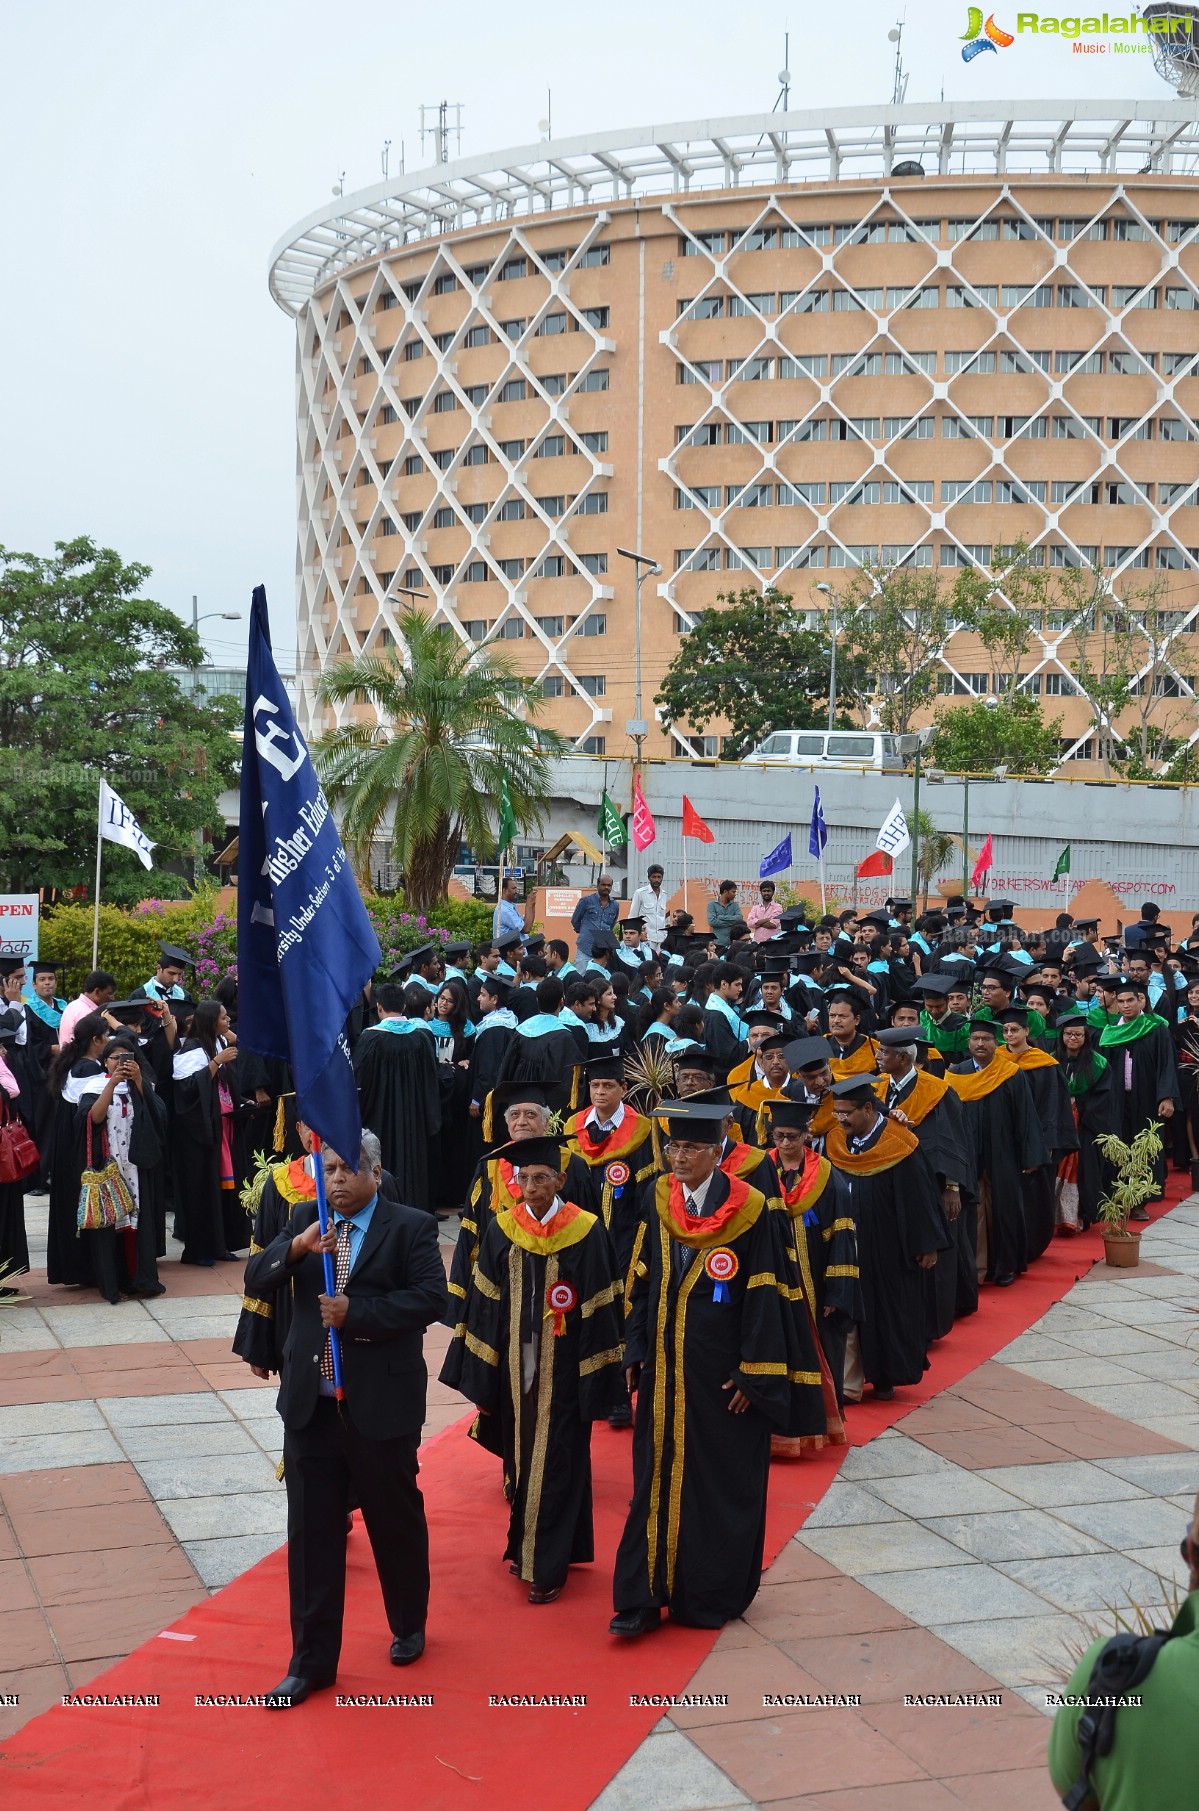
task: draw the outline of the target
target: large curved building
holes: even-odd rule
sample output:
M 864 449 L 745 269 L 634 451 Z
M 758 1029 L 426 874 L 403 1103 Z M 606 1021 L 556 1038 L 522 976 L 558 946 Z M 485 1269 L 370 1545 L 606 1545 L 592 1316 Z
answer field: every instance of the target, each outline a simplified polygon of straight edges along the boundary
M 420 591 L 465 641 L 499 640 L 551 699 L 546 716 L 583 751 L 626 756 L 634 701 L 634 568 L 616 549 L 639 548 L 662 566 L 644 587 L 641 645 L 648 755 L 717 754 L 720 740 L 654 721 L 655 685 L 698 615 L 730 588 L 773 581 L 814 612 L 865 562 L 1004 571 L 1005 550 L 1023 540 L 1040 568 L 1093 566 L 1144 627 L 1144 709 L 1192 740 L 1199 602 L 1199 125 L 1191 102 L 947 104 L 775 114 L 647 128 L 452 162 L 344 197 L 300 223 L 273 252 L 270 289 L 297 327 L 299 687 L 304 720 L 316 728 L 315 682 L 325 662 L 398 637 L 407 589 Z M 1063 718 L 1063 759 L 1098 758 L 1094 713 L 1072 677 L 1079 649 L 1053 609 L 1031 625 L 1022 683 Z M 958 632 L 940 652 L 942 693 L 987 695 L 997 683 L 977 640 Z M 1088 657 L 1104 660 L 1100 611 Z

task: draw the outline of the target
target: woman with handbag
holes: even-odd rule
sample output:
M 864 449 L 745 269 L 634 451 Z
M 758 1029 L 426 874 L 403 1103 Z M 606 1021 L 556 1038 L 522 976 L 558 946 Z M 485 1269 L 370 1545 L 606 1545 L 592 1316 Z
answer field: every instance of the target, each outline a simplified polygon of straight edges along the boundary
M 24 1216 L 24 1198 L 27 1181 L 36 1177 L 40 1161 L 39 1154 L 17 1111 L 20 1083 L 6 1060 L 6 1052 L 16 1043 L 16 1030 L 10 1026 L 0 1026 L 0 1308 L 32 1300 L 13 1280 L 28 1271 L 29 1256 Z
M 92 1013 L 77 1022 L 71 1041 L 51 1061 L 46 1084 L 52 1104 L 49 1125 L 50 1147 L 50 1174 L 47 1249 L 47 1279 L 54 1285 L 95 1286 L 92 1244 L 77 1236 L 81 1175 L 86 1163 L 85 1143 L 76 1125 L 75 1112 L 83 1093 L 94 1086 L 103 1073 L 98 1057 L 110 1041 L 110 1030 L 101 1013 Z
M 101 1293 L 114 1304 L 122 1294 L 151 1298 L 165 1292 L 156 1270 L 157 1196 L 165 1153 L 166 1109 L 144 1074 L 133 1044 L 120 1036 L 108 1043 L 101 1057 L 102 1071 L 82 1094 L 76 1110 L 77 1131 L 82 1129 L 86 1166 L 82 1174 L 77 1223 L 80 1238 L 92 1242 L 93 1267 Z
M 192 1033 L 176 1050 L 173 1065 L 174 1095 L 174 1151 L 177 1198 L 175 1235 L 185 1245 L 181 1261 L 209 1268 L 219 1260 L 237 1260 L 232 1244 L 248 1245 L 250 1223 L 235 1194 L 232 1148 L 234 1093 L 229 1069 L 239 1056 L 226 1009 L 219 1001 L 204 1001 L 195 1010 Z

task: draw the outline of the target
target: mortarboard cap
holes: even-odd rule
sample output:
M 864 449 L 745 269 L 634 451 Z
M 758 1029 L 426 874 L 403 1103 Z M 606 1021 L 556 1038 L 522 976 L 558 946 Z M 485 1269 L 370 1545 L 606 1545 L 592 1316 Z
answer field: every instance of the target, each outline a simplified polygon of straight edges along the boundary
M 616 928 L 621 931 L 627 928 L 632 928 L 640 931 L 644 929 L 644 917 L 640 915 L 630 915 L 619 921 Z
M 890 1048 L 926 1045 L 931 1041 L 924 1036 L 919 1027 L 889 1027 L 877 1031 L 872 1034 L 875 1043 Z
M 794 932 L 802 928 L 810 932 L 811 928 L 807 921 L 805 909 L 800 906 L 785 909 L 780 916 L 780 925 L 784 931 Z
M 1093 929 L 1098 930 L 1100 922 L 1099 918 L 1090 918 L 1086 919 L 1075 919 L 1073 928 L 1080 931 L 1084 931 L 1088 929 Z
M 762 1008 L 757 1008 L 744 1013 L 744 1021 L 750 1029 L 763 1026 L 776 1027 L 787 1024 L 781 1014 Z
M 787 1098 L 767 1103 L 772 1128 L 787 1127 L 802 1131 L 807 1129 L 815 1109 L 815 1103 L 794 1100 Z
M 589 1083 L 594 1080 L 610 1080 L 624 1082 L 625 1078 L 623 1061 L 619 1054 L 607 1054 L 589 1059 L 583 1066 L 585 1078 Z
M 41 973 L 58 971 L 67 969 L 71 964 L 64 960 L 40 957 L 27 958 L 27 966 L 31 976 L 35 977 Z
M 897 912 L 905 910 L 909 911 L 913 910 L 913 903 L 910 899 L 902 898 L 897 898 L 892 901 L 893 910 Z
M 982 1031 L 991 1035 L 998 1043 L 1001 1039 L 1000 1025 L 996 1020 L 978 1017 L 971 1017 L 968 1021 L 968 1031 Z
M 523 942 L 521 933 L 512 931 L 495 940 L 495 947 L 503 953 L 519 947 Z
M 416 970 L 434 956 L 441 954 L 438 946 L 430 942 L 409 951 L 407 957 L 407 963 L 411 969 Z
M 194 959 L 184 950 L 179 946 L 159 941 L 160 966 L 175 966 L 179 967 L 194 966 Z
M 713 1106 L 719 1106 L 727 1113 L 732 1111 L 733 1103 L 731 1092 L 726 1085 L 722 1084 L 712 1088 L 700 1091 L 688 1097 L 689 1100 Z
M 497 1116 L 515 1104 L 533 1104 L 547 1108 L 549 1104 L 544 1084 L 538 1081 L 516 1081 L 502 1082 L 492 1089 L 490 1096 L 493 1112 L 493 1124 Z
M 456 941 L 445 944 L 443 948 L 443 955 L 455 963 L 469 954 L 472 946 L 468 941 Z
M 616 950 L 618 946 L 616 939 L 609 930 L 604 927 L 600 927 L 592 935 L 592 954 L 601 953 L 610 953 Z
M 726 1107 L 692 1097 L 679 1101 L 662 1101 L 654 1111 L 654 1117 L 665 1121 L 668 1139 L 719 1146 L 723 1137 L 723 1122 L 727 1115 Z
M 6 977 L 12 974 L 24 971 L 27 965 L 27 959 L 22 956 L 6 956 L 0 958 L 0 978 Z
M 676 1075 L 679 1069 L 694 1069 L 715 1075 L 717 1065 L 710 1051 L 702 1043 L 692 1042 L 688 1048 L 676 1054 L 675 1059 Z
M 834 1054 L 833 1047 L 826 1038 L 819 1036 L 799 1038 L 792 1041 L 787 1047 L 786 1053 L 789 1066 L 793 1071 L 799 1071 L 820 1066 L 828 1062 Z
M 1027 1027 L 1028 1021 L 1028 1010 L 1025 1006 L 1013 1004 L 999 1009 L 995 1016 L 1000 1025 L 1013 1023 Z
M 546 1136 L 534 1136 L 528 1138 L 511 1141 L 491 1151 L 490 1156 L 506 1159 L 516 1171 L 525 1166 L 540 1165 L 558 1172 L 564 1169 L 562 1141 L 558 1138 Z
M 494 973 L 489 973 L 479 979 L 480 991 L 485 990 L 490 994 L 504 1002 L 510 999 L 513 989 L 513 984 L 504 977 Z
M 876 1099 L 873 1083 L 881 1078 L 876 1073 L 864 1073 L 851 1076 L 833 1084 L 830 1093 L 837 1099 Z
M 115 1017 L 126 1025 L 132 1024 L 145 1017 L 147 1012 L 155 1003 L 146 998 L 135 998 L 110 1002 L 101 1010 Z
M 956 986 L 956 977 L 944 972 L 940 972 L 921 976 L 914 983 L 914 991 L 919 994 L 935 994 L 945 996 Z

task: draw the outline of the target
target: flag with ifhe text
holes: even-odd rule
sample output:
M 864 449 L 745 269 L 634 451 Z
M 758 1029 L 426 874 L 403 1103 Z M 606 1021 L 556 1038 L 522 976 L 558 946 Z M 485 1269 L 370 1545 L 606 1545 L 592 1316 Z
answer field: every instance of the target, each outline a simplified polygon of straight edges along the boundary
M 291 1062 L 300 1117 L 347 1162 L 357 1167 L 361 1129 L 359 1103 L 344 1026 L 347 1016 L 380 962 L 380 947 L 306 745 L 298 729 L 272 654 L 265 589 L 256 587 L 251 608 L 239 834 L 238 936 L 239 1044 L 261 1054 Z
M 136 853 L 145 868 L 149 870 L 153 866 L 151 852 L 156 845 L 141 829 L 135 817 L 117 793 L 101 777 L 100 786 L 100 833 L 102 837 L 126 847 Z

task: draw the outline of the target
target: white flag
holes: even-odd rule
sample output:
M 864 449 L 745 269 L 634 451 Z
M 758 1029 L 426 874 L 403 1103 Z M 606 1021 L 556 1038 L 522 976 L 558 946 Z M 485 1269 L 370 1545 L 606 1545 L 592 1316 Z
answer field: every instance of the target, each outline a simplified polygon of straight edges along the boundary
M 100 835 L 133 850 L 147 869 L 152 867 L 151 851 L 156 845 L 145 836 L 133 815 L 116 792 L 102 778 L 100 784 Z
M 911 840 L 899 797 L 881 827 L 876 840 L 876 848 L 894 858 L 910 846 Z

